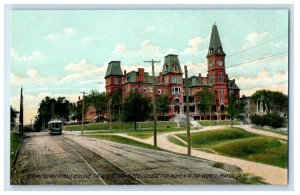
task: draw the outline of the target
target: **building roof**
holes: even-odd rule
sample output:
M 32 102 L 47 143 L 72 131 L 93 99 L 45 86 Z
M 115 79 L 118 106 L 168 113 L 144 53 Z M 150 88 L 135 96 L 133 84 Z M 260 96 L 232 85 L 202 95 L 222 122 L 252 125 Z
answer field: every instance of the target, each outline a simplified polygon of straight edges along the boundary
M 134 71 L 131 71 L 126 74 L 127 80 L 127 82 L 133 83 L 137 82 L 137 80 L 138 72 Z M 152 76 L 150 76 L 148 72 L 144 72 L 144 75 L 145 81 L 141 83 L 152 83 Z
M 228 89 L 231 90 L 240 90 L 238 86 L 236 85 L 235 80 L 235 79 L 231 80 L 228 80 Z
M 211 55 L 217 54 L 222 55 L 226 55 L 223 50 L 219 34 L 216 24 L 214 24 L 212 28 L 211 36 L 210 41 L 208 53 L 208 56 Z
M 172 72 L 177 73 L 182 73 L 181 67 L 180 64 L 178 57 L 179 56 L 174 54 L 170 54 L 166 56 L 165 56 L 163 68 L 163 73 L 168 73 Z
M 121 69 L 121 64 L 120 66 L 121 62 L 119 61 L 112 61 L 108 63 L 108 65 L 106 73 L 105 78 L 109 76 L 115 75 L 118 76 L 123 76 L 123 73 Z
M 203 86 L 207 87 L 212 85 L 209 85 L 205 84 L 204 79 L 205 81 L 206 77 L 201 77 L 200 79 L 200 76 L 194 76 L 196 75 L 189 77 L 188 80 L 189 83 L 189 87 L 205 87 Z M 185 83 L 185 78 L 184 81 Z

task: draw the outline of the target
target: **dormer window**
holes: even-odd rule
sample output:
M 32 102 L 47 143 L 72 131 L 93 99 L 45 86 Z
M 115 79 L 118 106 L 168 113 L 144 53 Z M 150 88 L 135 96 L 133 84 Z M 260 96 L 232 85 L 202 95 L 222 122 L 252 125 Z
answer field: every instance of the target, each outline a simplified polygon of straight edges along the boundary
M 178 71 L 178 65 L 176 64 L 173 65 L 173 70 L 176 71 Z
M 168 71 L 168 65 L 165 65 L 165 71 Z

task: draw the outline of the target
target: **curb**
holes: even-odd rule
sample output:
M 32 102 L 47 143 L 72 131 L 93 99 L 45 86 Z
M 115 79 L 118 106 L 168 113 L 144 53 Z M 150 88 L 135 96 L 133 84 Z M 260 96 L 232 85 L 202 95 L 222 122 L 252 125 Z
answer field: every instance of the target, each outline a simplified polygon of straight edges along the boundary
M 23 143 L 23 141 L 25 137 L 26 136 L 23 136 L 17 150 L 14 156 L 13 162 L 11 166 L 11 168 L 14 167 L 14 166 L 16 163 L 17 158 L 19 154 L 20 149 Z

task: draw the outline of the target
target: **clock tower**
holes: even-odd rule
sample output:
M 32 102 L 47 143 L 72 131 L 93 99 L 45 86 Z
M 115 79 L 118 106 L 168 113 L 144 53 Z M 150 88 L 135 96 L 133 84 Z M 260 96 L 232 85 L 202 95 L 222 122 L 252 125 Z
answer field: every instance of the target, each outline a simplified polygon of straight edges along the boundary
M 218 30 L 216 24 L 214 24 L 212 28 L 211 36 L 210 41 L 207 57 L 208 71 L 208 83 L 213 89 L 215 93 L 216 97 L 216 111 L 219 112 L 224 112 L 228 104 L 228 93 L 227 78 L 225 66 L 225 57 L 226 55 L 223 50 Z

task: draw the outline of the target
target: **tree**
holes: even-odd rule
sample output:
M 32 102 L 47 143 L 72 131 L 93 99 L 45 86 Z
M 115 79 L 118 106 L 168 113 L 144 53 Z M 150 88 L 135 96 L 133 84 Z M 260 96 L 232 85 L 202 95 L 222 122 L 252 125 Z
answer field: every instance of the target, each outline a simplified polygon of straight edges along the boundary
M 18 113 L 11 105 L 10 107 L 10 130 L 12 131 L 16 125 L 16 121 L 17 113 Z
M 116 91 L 110 94 L 111 102 L 112 103 L 111 107 L 112 117 L 117 120 L 120 120 L 121 122 L 121 113 L 123 105 L 123 101 L 122 92 L 119 90 Z
M 288 109 L 288 96 L 282 93 L 282 92 L 266 90 L 257 90 L 252 96 L 252 97 L 254 100 L 262 102 L 265 107 L 266 112 L 268 113 L 272 112 L 283 113 L 287 113 Z
M 150 110 L 150 104 L 151 100 L 149 98 L 145 98 L 139 93 L 130 93 L 130 95 L 125 99 L 124 106 L 123 116 L 125 120 L 125 121 L 129 121 L 134 122 L 134 128 L 136 131 L 136 125 L 137 121 L 142 121 L 146 120 L 149 116 Z
M 210 115 L 210 121 L 211 119 L 211 113 L 212 109 L 215 104 L 216 99 L 215 94 L 213 90 L 209 90 L 208 87 L 206 87 L 202 90 L 204 91 L 199 91 L 197 94 L 199 102 L 198 101 L 198 105 L 197 105 L 199 110 L 204 110 L 204 113 L 206 114 L 208 110 Z
M 157 111 L 162 114 L 162 118 L 164 119 L 165 113 L 168 113 L 169 111 L 170 97 L 167 95 L 161 95 L 157 100 Z
M 233 120 L 234 118 L 239 116 L 243 111 L 243 105 L 239 103 L 239 101 L 235 94 L 230 94 L 229 96 L 228 103 L 228 107 L 227 111 L 230 116 L 231 124 L 231 128 L 233 125 Z
M 64 97 L 58 97 L 57 100 L 54 101 L 54 106 L 53 104 L 54 109 L 53 112 L 54 116 L 52 117 L 56 118 L 59 118 L 64 121 L 68 121 L 69 120 L 70 112 L 70 102 Z
M 79 106 L 76 106 L 76 103 L 70 103 L 70 116 L 71 120 L 75 120 L 81 117 L 82 116 L 81 109 Z
M 101 117 L 104 118 L 105 113 L 106 115 L 109 99 L 109 98 L 104 92 L 100 93 L 96 91 L 92 90 L 89 95 L 85 97 L 85 108 L 86 110 L 89 106 L 93 106 L 96 110 L 97 118 L 97 120 L 98 122 Z
M 64 97 L 58 97 L 57 99 L 47 96 L 40 102 L 38 110 L 38 114 L 35 118 L 35 121 L 34 126 L 35 130 L 39 130 L 43 128 L 46 128 L 46 124 L 52 119 L 54 118 L 58 118 L 64 121 L 68 121 L 69 120 L 70 112 L 70 102 Z

